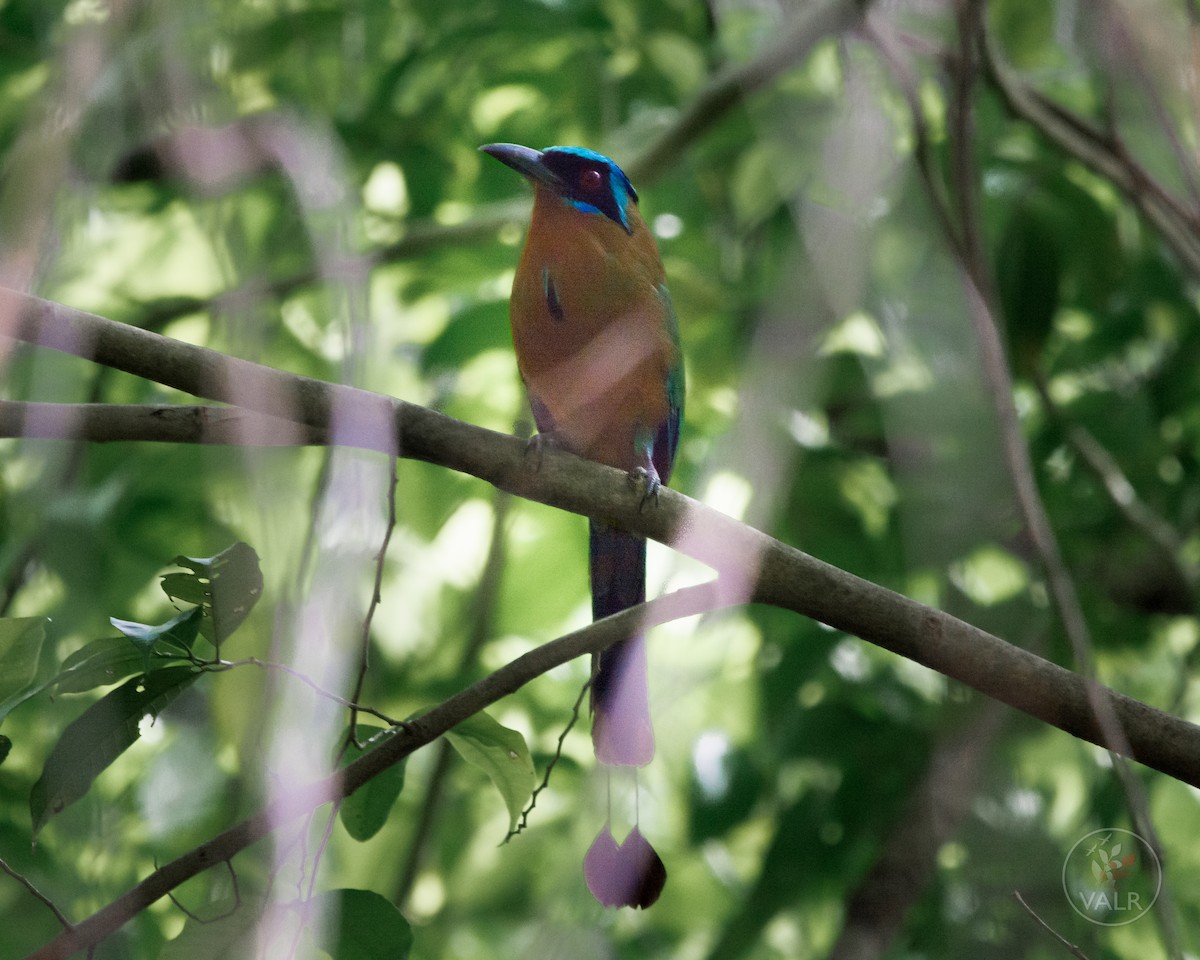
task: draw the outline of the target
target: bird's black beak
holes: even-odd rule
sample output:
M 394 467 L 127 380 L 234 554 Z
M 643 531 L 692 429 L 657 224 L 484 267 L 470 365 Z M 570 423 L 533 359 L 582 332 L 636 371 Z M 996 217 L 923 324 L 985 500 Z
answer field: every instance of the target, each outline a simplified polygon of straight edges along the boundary
M 505 143 L 493 143 L 478 148 L 483 152 L 493 157 L 516 171 L 533 182 L 556 188 L 561 186 L 560 178 L 545 165 L 542 151 L 515 144 Z

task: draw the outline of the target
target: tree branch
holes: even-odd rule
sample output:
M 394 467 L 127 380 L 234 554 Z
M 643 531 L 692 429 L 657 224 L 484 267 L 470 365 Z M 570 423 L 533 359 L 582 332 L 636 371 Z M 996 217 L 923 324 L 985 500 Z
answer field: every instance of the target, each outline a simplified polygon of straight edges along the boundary
M 1200 215 L 1176 199 L 1135 160 L 1115 134 L 1108 134 L 1027 86 L 1004 61 L 995 41 L 985 26 L 982 31 L 982 49 L 986 72 L 1012 113 L 1029 123 L 1058 148 L 1116 186 L 1150 223 L 1157 228 L 1192 274 L 1200 277 Z
M 726 68 L 712 77 L 661 136 L 625 167 L 634 181 L 652 181 L 675 162 L 688 144 L 692 143 L 748 95 L 767 85 L 784 71 L 800 62 L 822 40 L 850 29 L 860 22 L 873 0 L 829 0 L 803 6 L 784 28 L 781 35 L 752 61 Z
M 672 595 L 597 623 L 524 656 L 423 716 L 413 728 L 346 768 L 343 775 L 310 785 L 158 871 L 119 900 L 33 956 L 39 958 L 62 957 L 105 936 L 144 906 L 187 878 L 256 841 L 274 824 L 297 816 L 354 789 L 419 746 L 548 669 L 620 639 L 632 628 L 742 602 L 763 602 L 799 613 L 909 658 L 1079 738 L 1112 748 L 1093 710 L 1086 679 L 966 623 L 809 556 L 666 487 L 654 509 L 642 511 L 622 472 L 550 448 L 536 473 L 526 467 L 524 441 L 461 422 L 413 404 L 358 389 L 292 375 L 16 292 L 0 290 L 0 329 L 22 340 L 64 351 L 213 400 L 241 404 L 256 413 L 291 420 L 328 434 L 332 441 L 419 459 L 472 475 L 519 496 L 612 523 L 664 543 L 714 568 L 721 575 L 712 586 Z M 1124 734 L 1123 750 L 1133 759 L 1193 786 L 1200 786 L 1200 728 L 1107 688 L 1098 688 Z
M 528 652 L 399 729 L 383 744 L 329 777 L 314 783 L 296 786 L 279 799 L 224 832 L 154 871 L 128 892 L 27 956 L 26 960 L 63 960 L 102 941 L 141 911 L 189 879 L 233 857 L 274 830 L 322 806 L 345 797 L 417 749 L 432 742 L 459 723 L 550 670 L 581 656 L 598 652 L 638 630 L 720 606 L 711 584 L 683 589 L 595 623 Z
M 524 498 L 613 523 L 672 547 L 718 570 L 717 592 L 721 603 L 761 602 L 788 609 L 862 638 L 944 674 L 1080 738 L 1111 748 L 1091 708 L 1084 678 L 957 619 L 813 558 L 667 487 L 662 490 L 656 508 L 643 511 L 623 472 L 553 449 L 546 450 L 539 471 L 528 470 L 523 440 L 462 422 L 413 404 L 363 390 L 295 375 L 134 328 L 52 302 L 0 289 L 0 327 L 22 340 L 62 350 L 214 401 L 242 404 L 253 411 L 329 432 L 331 442 L 387 452 L 464 472 Z M 1114 713 L 1128 739 L 1126 755 L 1179 779 L 1200 787 L 1200 728 L 1110 690 Z
M 238 408 L 207 405 L 145 405 L 102 403 L 55 403 L 0 400 L 0 437 L 69 440 L 97 443 L 138 441 L 222 445 L 252 445 L 256 447 L 329 444 L 329 430 L 302 425 L 292 420 L 269 416 Z

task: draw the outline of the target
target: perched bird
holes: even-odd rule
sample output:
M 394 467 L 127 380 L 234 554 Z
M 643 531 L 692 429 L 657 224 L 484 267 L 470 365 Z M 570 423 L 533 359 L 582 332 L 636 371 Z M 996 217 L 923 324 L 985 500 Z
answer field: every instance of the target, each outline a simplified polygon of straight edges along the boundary
M 540 434 L 575 454 L 631 472 L 639 479 L 648 498 L 670 479 L 683 413 L 684 378 L 677 323 L 655 240 L 639 214 L 637 194 L 624 172 L 610 158 L 582 147 L 554 146 L 541 151 L 501 142 L 480 149 L 522 174 L 535 187 L 531 226 L 515 277 L 510 304 L 510 319 L 518 365 Z M 593 743 L 598 761 L 609 766 L 643 766 L 651 761 L 655 748 L 648 701 L 644 637 L 639 634 L 604 651 L 592 666 Z M 593 615 L 597 620 L 644 601 L 646 541 L 602 522 L 591 521 L 589 554 Z M 604 844 L 606 862 L 627 848 L 654 851 L 636 830 L 618 847 L 608 833 Z M 599 899 L 625 899 L 635 906 L 649 906 L 662 888 L 602 895 L 588 882 Z

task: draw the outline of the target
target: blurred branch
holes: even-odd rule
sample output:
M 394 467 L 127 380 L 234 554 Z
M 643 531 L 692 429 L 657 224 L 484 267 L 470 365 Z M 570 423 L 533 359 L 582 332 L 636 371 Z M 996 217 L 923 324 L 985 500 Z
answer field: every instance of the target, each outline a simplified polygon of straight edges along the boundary
M 1185 146 L 1170 116 L 1168 108 L 1147 68 L 1129 21 L 1129 12 L 1122 3 L 1106 0 L 1105 11 L 1099 11 L 1103 17 L 1106 12 L 1105 26 L 1116 48 L 1115 57 L 1117 62 L 1131 70 L 1143 90 L 1177 165 L 1180 176 L 1186 186 L 1194 211 L 1200 200 L 1200 187 L 1197 183 L 1195 165 L 1189 148 Z M 1116 104 L 1110 104 L 1108 111 L 1113 120 L 1115 130 Z M 1112 85 L 1108 84 L 1110 100 L 1112 96 Z
M 805 58 L 820 41 L 852 28 L 862 19 L 873 0 L 823 0 L 804 4 L 787 25 L 782 28 L 782 35 L 750 62 L 728 67 L 712 77 L 680 114 L 673 124 L 653 143 L 625 167 L 633 181 L 652 181 L 675 163 L 682 152 L 735 106 Z
M 1024 910 L 1052 937 L 1060 943 L 1071 955 L 1079 960 L 1088 960 L 1088 958 L 1077 945 L 1070 943 L 1045 922 L 1026 902 L 1019 891 L 1014 891 L 1013 896 Z
M 950 192 L 957 207 L 957 219 L 960 227 L 956 238 L 963 267 L 972 278 L 984 297 L 993 300 L 985 284 L 988 276 L 985 264 L 982 238 L 979 226 L 979 189 L 976 163 L 973 153 L 976 142 L 972 94 L 977 80 L 978 38 L 982 35 L 984 15 L 982 0 L 955 0 L 959 45 L 955 56 L 947 59 L 951 69 L 947 113 L 947 133 L 950 151 Z M 1006 401 L 1011 404 L 1011 392 Z
M 279 279 L 249 281 L 233 289 L 207 297 L 174 297 L 145 304 L 138 316 L 138 325 L 150 329 L 159 329 L 171 321 L 200 312 L 240 312 L 250 305 L 269 298 L 283 299 L 319 281 L 346 281 L 364 278 L 376 266 L 417 258 L 437 248 L 489 239 L 505 226 L 522 224 L 528 220 L 531 199 L 524 197 L 478 208 L 471 219 L 457 224 L 420 222 L 405 226 L 403 234 L 399 239 L 376 250 L 326 259 L 320 269 L 310 268 Z
M 497 489 L 492 501 L 493 519 L 488 552 L 471 607 L 467 639 L 459 658 L 457 675 L 474 666 L 478 653 L 493 631 L 496 610 L 500 597 L 500 588 L 507 557 L 506 542 L 507 522 L 513 499 L 507 492 Z M 411 836 L 410 845 L 395 889 L 390 897 L 398 908 L 404 908 L 433 835 L 433 828 L 440 810 L 443 791 L 453 757 L 450 742 L 442 739 L 435 748 L 436 756 L 425 786 L 425 792 Z
M 1177 199 L 1134 159 L 1118 135 L 1101 129 L 1050 100 L 1024 83 L 1004 61 L 995 41 L 984 26 L 982 30 L 982 47 L 985 70 L 1012 113 L 1033 126 L 1052 143 L 1096 173 L 1113 183 L 1160 232 L 1193 275 L 1200 276 L 1200 215 Z
M 869 22 L 864 29 L 864 35 L 876 47 L 897 84 L 908 108 L 914 141 L 913 152 L 922 183 L 944 237 L 949 243 L 956 258 L 965 260 L 967 255 L 954 218 L 950 199 L 938 172 L 938 163 L 933 150 L 924 110 L 920 99 L 918 79 L 893 31 L 886 24 Z
M 997 321 L 996 297 L 984 256 L 976 193 L 980 181 L 969 151 L 973 148 L 971 88 L 976 78 L 975 60 L 982 55 L 995 79 L 1003 69 L 990 47 L 981 0 L 958 0 L 959 53 L 953 65 L 957 72 L 953 80 L 948 127 L 952 134 L 950 146 L 955 190 L 959 203 L 962 279 L 969 313 L 980 350 L 984 379 L 998 421 L 1004 462 L 1011 480 L 1023 523 L 1044 572 L 1053 603 L 1066 634 L 1094 716 L 1103 734 L 1098 743 L 1109 751 L 1115 773 L 1135 825 L 1157 850 L 1162 850 L 1142 782 L 1131 771 L 1123 758 L 1131 756 L 1127 732 L 1106 689 L 1097 681 L 1092 637 L 1073 578 L 1037 486 L 1036 475 L 1014 400 L 1014 383 Z M 1160 915 L 1169 955 L 1177 958 L 1180 954 L 1168 892 L 1163 890 L 1165 908 Z M 1109 138 L 1110 147 L 1122 146 L 1115 136 Z
M 872 960 L 887 955 L 913 904 L 920 898 L 936 870 L 938 852 L 955 835 L 975 796 L 979 770 L 997 735 L 1006 713 L 995 701 L 985 701 L 971 719 L 935 745 L 927 769 L 910 796 L 905 813 L 888 838 L 877 860 L 846 900 L 842 929 L 829 955 L 829 960 Z

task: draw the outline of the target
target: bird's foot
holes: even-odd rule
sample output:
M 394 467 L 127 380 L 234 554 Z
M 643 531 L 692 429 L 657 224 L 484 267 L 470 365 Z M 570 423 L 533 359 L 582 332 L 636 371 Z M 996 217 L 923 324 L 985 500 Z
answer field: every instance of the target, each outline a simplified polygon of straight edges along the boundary
M 652 466 L 649 470 L 643 466 L 638 466 L 628 472 L 628 480 L 631 487 L 636 491 L 640 491 L 640 499 L 639 510 L 644 510 L 651 500 L 657 506 L 662 485 L 658 475 Z
M 562 448 L 561 438 L 553 432 L 539 432 L 530 437 L 526 443 L 525 454 L 525 462 L 534 473 L 540 471 L 542 464 L 545 448 Z

